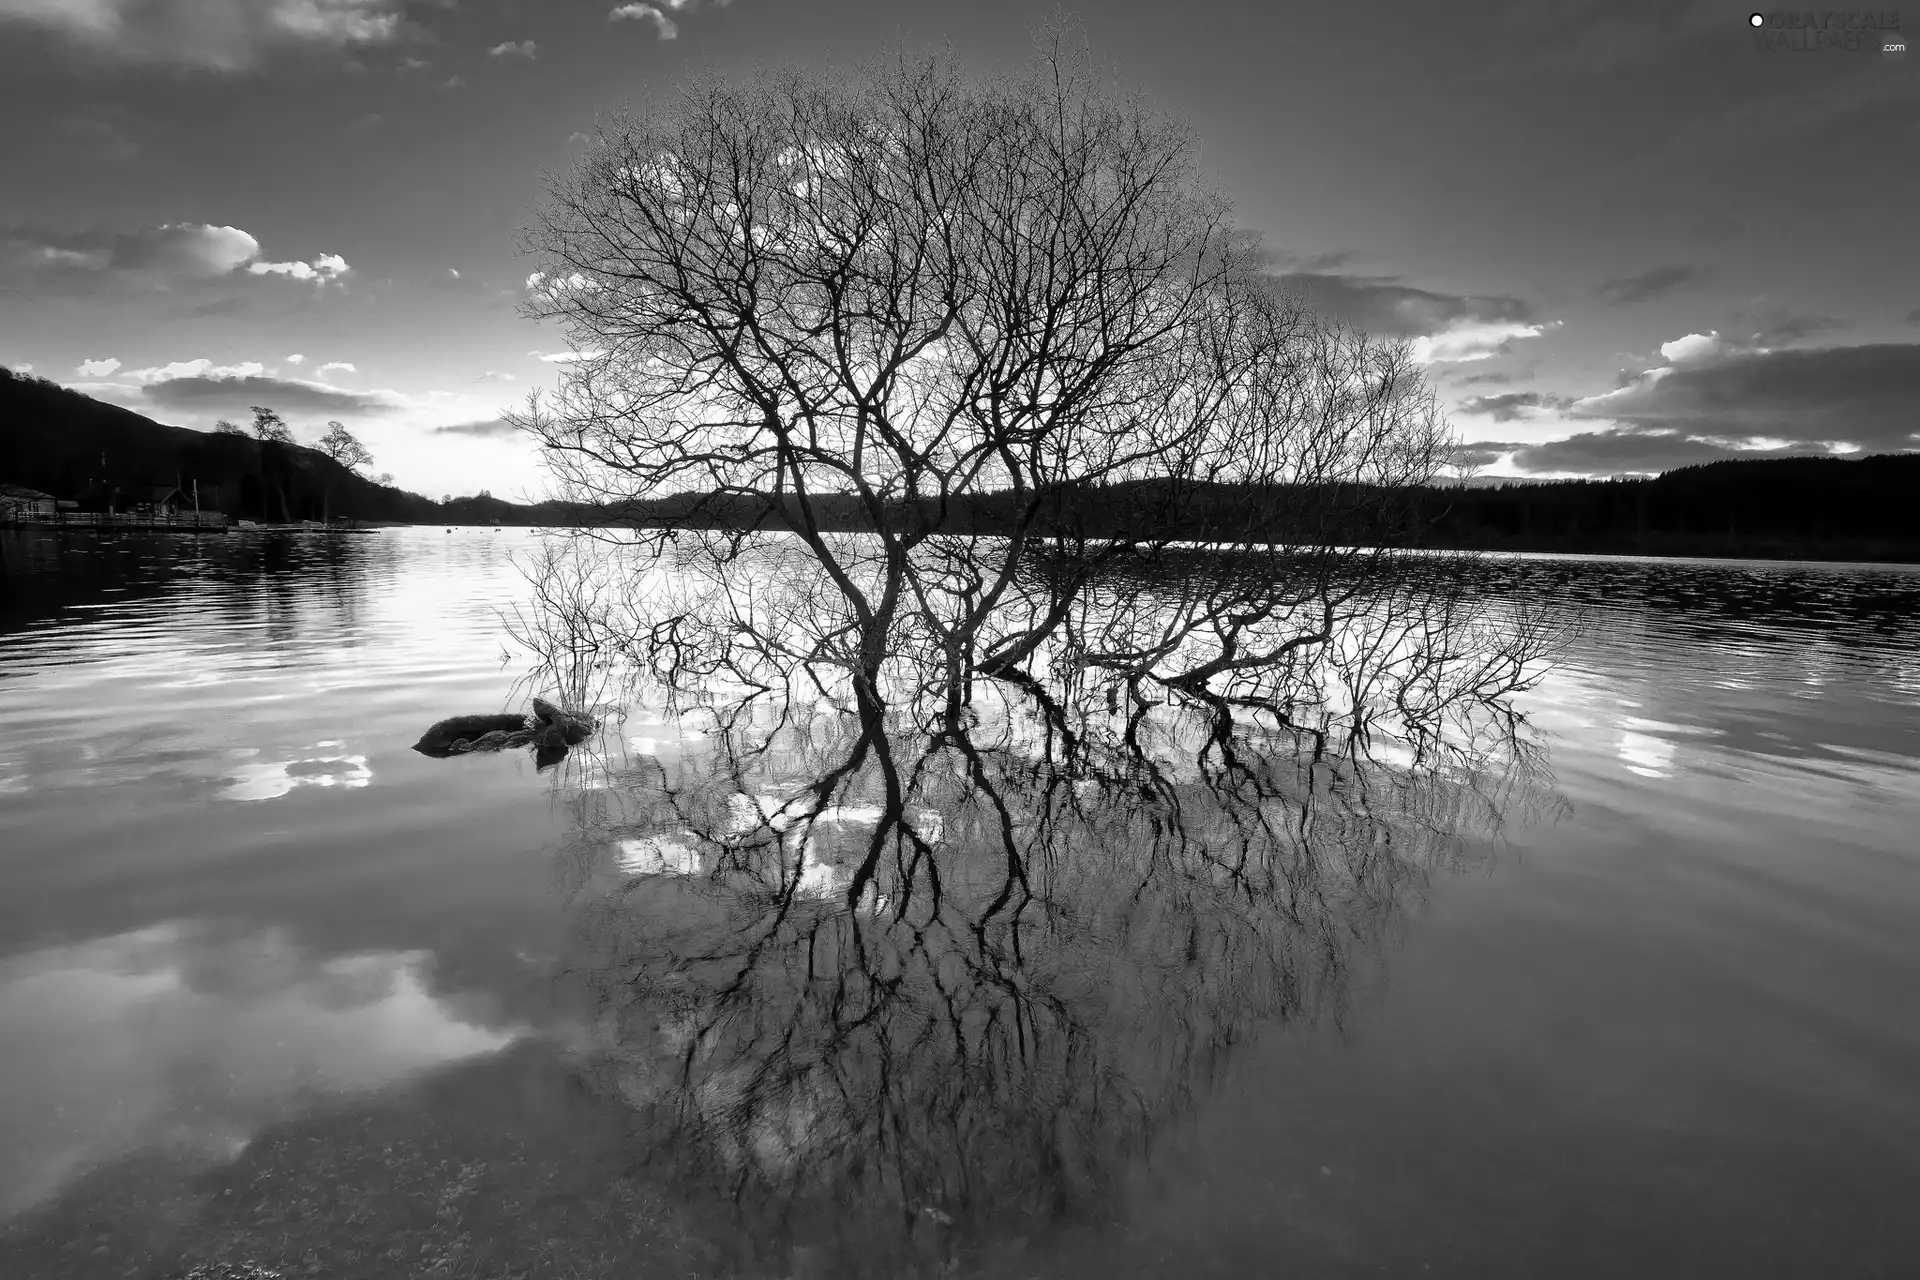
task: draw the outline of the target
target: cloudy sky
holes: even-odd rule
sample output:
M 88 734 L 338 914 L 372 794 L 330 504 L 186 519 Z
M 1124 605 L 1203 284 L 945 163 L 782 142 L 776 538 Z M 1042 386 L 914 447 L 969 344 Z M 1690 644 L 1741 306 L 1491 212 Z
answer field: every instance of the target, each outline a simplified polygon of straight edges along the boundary
M 1465 439 L 1495 474 L 1615 474 L 1759 451 L 1880 451 L 1920 446 L 1920 53 L 1758 50 L 1743 6 L 1671 0 L 1524 0 L 1520 3 L 1249 4 L 1244 0 L 1085 0 L 1076 11 L 1099 53 L 1203 139 L 1206 164 L 1274 254 L 1275 269 L 1325 309 L 1415 342 Z M 0 359 L 188 427 L 270 403 L 309 441 L 334 417 L 355 427 L 401 484 L 425 492 L 538 493 L 542 480 L 497 415 L 556 377 L 559 339 L 516 313 L 528 271 L 515 238 L 549 171 L 563 166 L 597 115 L 658 90 L 691 66 L 743 74 L 784 61 L 848 63 L 893 46 L 942 43 L 982 70 L 1023 57 L 1035 7 L 1006 0 L 656 0 L 0 0 Z

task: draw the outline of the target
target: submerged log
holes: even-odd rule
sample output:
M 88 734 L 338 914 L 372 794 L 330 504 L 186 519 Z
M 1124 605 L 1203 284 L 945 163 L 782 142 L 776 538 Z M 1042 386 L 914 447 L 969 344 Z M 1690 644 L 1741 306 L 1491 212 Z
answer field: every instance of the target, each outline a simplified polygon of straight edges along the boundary
M 481 751 L 494 751 L 531 745 L 545 764 L 564 756 L 568 748 L 585 740 L 597 726 L 593 718 L 564 710 L 540 698 L 534 698 L 532 715 L 506 713 L 452 717 L 433 724 L 414 745 L 414 750 L 436 758 Z
M 532 700 L 533 714 L 531 727 L 537 732 L 557 732 L 566 745 L 576 745 L 592 733 L 597 724 L 592 718 L 563 710 L 537 697 Z
M 496 731 L 508 733 L 526 730 L 529 726 L 525 715 L 507 713 L 450 717 L 432 725 L 414 745 L 413 749 L 429 756 L 442 757 L 457 753 L 453 744 L 463 740 L 470 741 Z

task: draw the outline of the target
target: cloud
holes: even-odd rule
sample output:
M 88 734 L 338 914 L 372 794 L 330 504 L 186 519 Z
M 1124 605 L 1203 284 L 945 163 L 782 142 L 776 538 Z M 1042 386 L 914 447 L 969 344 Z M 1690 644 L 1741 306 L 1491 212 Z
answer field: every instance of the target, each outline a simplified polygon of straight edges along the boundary
M 296 366 L 305 363 L 306 357 L 302 354 L 293 354 L 285 357 L 285 362 Z
M 492 47 L 488 50 L 489 56 L 498 59 L 517 57 L 533 61 L 537 56 L 537 45 L 532 39 L 518 42 L 507 41 Z
M 1575 402 L 1573 397 L 1541 392 L 1528 391 L 1504 393 L 1488 396 L 1470 396 L 1459 403 L 1460 412 L 1489 417 L 1498 422 L 1507 422 L 1532 416 L 1525 410 L 1565 410 Z
M 109 376 L 121 367 L 121 361 L 115 357 L 104 359 L 88 359 L 81 362 L 76 368 L 75 373 L 78 378 L 97 378 Z
M 253 69 L 275 51 L 304 47 L 330 50 L 390 42 L 400 33 L 403 0 L 0 0 L 0 23 L 37 27 L 92 55 L 114 62 L 159 64 L 228 72 Z
M 1294 270 L 1271 277 L 1278 285 L 1321 314 L 1356 325 L 1372 333 L 1394 337 L 1426 336 L 1462 323 L 1519 323 L 1534 319 L 1532 308 L 1522 299 L 1498 295 L 1456 295 L 1414 287 L 1393 276 L 1370 276 Z
M 312 381 L 274 377 L 261 372 L 236 373 L 218 369 L 207 372 L 162 377 L 139 385 L 138 402 L 160 409 L 232 413 L 241 412 L 252 404 L 266 404 L 290 413 L 329 414 L 387 414 L 401 408 L 388 394 L 351 391 Z
M 1907 322 L 1913 324 L 1920 325 L 1920 307 L 1917 307 L 1908 313 L 1906 317 Z
M 348 373 L 358 373 L 355 365 L 349 362 L 339 361 L 333 361 L 321 365 L 317 371 L 317 376 L 324 379 L 331 372 L 336 370 Z
M 658 8 L 651 4 L 641 3 L 627 3 L 614 8 L 609 15 L 609 20 L 617 22 L 623 20 L 645 21 L 653 23 L 659 40 L 676 39 L 678 32 L 677 24 Z
M 1501 385 L 1508 384 L 1516 380 L 1516 375 L 1512 373 L 1495 371 L 1476 374 L 1456 373 L 1454 380 L 1458 385 Z
M 273 262 L 262 260 L 260 242 L 250 233 L 234 226 L 182 222 L 157 224 L 126 231 L 99 229 L 63 230 L 21 223 L 0 230 L 0 289 L 39 290 L 163 289 L 243 275 L 277 275 L 326 284 L 351 270 L 342 257 L 326 253 L 310 262 Z
M 608 353 L 603 350 L 574 351 L 570 350 L 550 353 L 542 353 L 538 351 L 529 351 L 528 354 L 543 362 L 561 364 L 600 359 Z
M 1537 323 L 1463 321 L 1434 334 L 1417 338 L 1411 344 L 1413 360 L 1421 364 L 1477 361 L 1507 354 L 1515 341 L 1538 336 L 1556 326 L 1557 322 Z
M 1662 344 L 1660 348 L 1661 355 L 1672 364 L 1709 358 L 1718 354 L 1725 354 L 1730 347 L 1715 330 L 1706 334 L 1690 333 L 1680 338 Z
M 140 409 L 183 409 L 187 411 L 241 411 L 250 405 L 274 405 L 291 413 L 391 413 L 402 406 L 389 391 L 348 391 L 304 378 L 279 378 L 258 361 L 243 361 L 237 365 L 217 365 L 205 358 L 145 368 L 121 368 L 118 361 L 90 361 L 81 368 L 81 376 L 113 376 L 113 382 L 92 382 L 76 389 Z
M 528 292 L 543 296 L 537 299 L 551 303 L 557 301 L 558 295 L 593 291 L 602 287 L 597 281 L 581 272 L 576 271 L 563 276 L 537 271 L 528 274 L 524 285 Z
M 247 265 L 247 272 L 256 275 L 276 274 L 295 280 L 315 282 L 323 286 L 337 281 L 352 270 L 344 258 L 336 254 L 323 254 L 309 262 L 296 260 L 284 262 L 255 261 Z
M 484 383 L 517 381 L 517 377 L 513 373 L 489 370 L 480 375 L 476 381 Z
M 1769 444 L 1825 447 L 1843 441 L 1873 452 L 1914 448 L 1917 421 L 1914 406 L 1920 403 L 1920 342 L 1788 349 L 1748 348 L 1713 334 L 1689 334 L 1661 347 L 1667 363 L 1631 376 L 1622 387 L 1577 401 L 1569 410 L 1570 416 L 1607 419 L 1635 433 L 1673 432 L 1696 443 L 1705 439 L 1731 448 Z
M 1385 337 L 1412 339 L 1415 358 L 1423 363 L 1468 362 L 1506 353 L 1516 340 L 1538 336 L 1554 326 L 1554 322 L 1537 322 L 1531 304 L 1513 296 L 1452 294 L 1408 285 L 1397 276 L 1365 275 L 1299 270 L 1272 275 L 1275 285 L 1320 314 Z M 1331 255 L 1322 260 L 1333 261 L 1340 255 Z
M 1478 441 L 1456 445 L 1447 459 L 1454 466 L 1477 468 L 1490 466 L 1510 453 L 1527 446 L 1516 442 Z
M 220 276 L 230 273 L 258 255 L 261 246 L 252 235 L 236 227 L 197 223 L 166 223 L 124 232 L 52 230 L 17 224 L 0 234 L 0 262 L 16 273 L 81 274 L 102 273 L 163 279 Z
M 127 370 L 119 375 L 119 381 L 137 386 L 148 386 L 174 379 L 188 377 L 203 377 L 224 378 L 256 376 L 266 373 L 265 367 L 257 362 L 250 361 L 232 365 L 215 366 L 211 360 L 201 358 L 189 361 L 173 362 L 166 365 Z
M 1704 270 L 1686 265 L 1668 265 L 1650 268 L 1635 275 L 1609 280 L 1598 286 L 1596 293 L 1607 305 L 1620 306 L 1645 301 L 1664 296 L 1686 286 L 1704 282 L 1709 275 Z
M 475 438 L 503 438 L 513 436 L 519 430 L 503 419 L 493 418 L 478 421 L 449 425 L 432 428 L 435 435 L 451 435 Z
M 1595 475 L 1654 474 L 1684 466 L 1741 458 L 1829 455 L 1832 451 L 1825 446 L 1804 442 L 1761 442 L 1760 447 L 1738 448 L 1723 442 L 1695 438 L 1682 433 L 1622 428 L 1579 434 L 1563 440 L 1521 447 L 1512 454 L 1513 466 L 1520 471 Z

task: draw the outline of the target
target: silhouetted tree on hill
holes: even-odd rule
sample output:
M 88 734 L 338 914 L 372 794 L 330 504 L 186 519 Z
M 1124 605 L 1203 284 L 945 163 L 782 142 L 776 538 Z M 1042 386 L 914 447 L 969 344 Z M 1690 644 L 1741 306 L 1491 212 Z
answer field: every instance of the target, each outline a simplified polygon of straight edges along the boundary
M 271 408 L 260 406 L 249 406 L 253 416 L 252 430 L 255 437 L 264 442 L 290 444 L 294 442 L 291 430 L 280 415 Z
M 360 468 L 371 464 L 373 460 L 371 453 L 340 421 L 329 421 L 329 431 L 320 439 L 318 448 L 351 475 L 358 475 Z M 335 483 L 330 479 L 323 487 L 323 520 L 331 520 L 331 498 Z

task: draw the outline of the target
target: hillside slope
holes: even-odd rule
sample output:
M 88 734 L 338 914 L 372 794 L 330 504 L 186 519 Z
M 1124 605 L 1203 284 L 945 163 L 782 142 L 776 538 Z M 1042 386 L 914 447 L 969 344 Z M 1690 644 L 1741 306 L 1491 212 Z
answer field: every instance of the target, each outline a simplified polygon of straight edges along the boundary
M 316 449 L 170 426 L 44 380 L 0 368 L 0 479 L 78 501 L 88 511 L 126 503 L 151 486 L 178 486 L 191 498 L 197 481 L 200 508 L 260 521 L 312 520 L 326 517 L 435 523 L 551 523 L 558 513 L 552 508 L 524 506 L 489 498 L 463 498 L 445 504 L 355 475 Z

